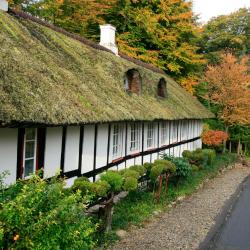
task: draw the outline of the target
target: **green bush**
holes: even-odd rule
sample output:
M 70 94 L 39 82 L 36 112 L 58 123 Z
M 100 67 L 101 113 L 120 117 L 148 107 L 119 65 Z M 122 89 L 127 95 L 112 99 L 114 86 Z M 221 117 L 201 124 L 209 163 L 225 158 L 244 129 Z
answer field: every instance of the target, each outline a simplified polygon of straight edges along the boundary
M 201 168 L 202 167 L 205 165 L 206 165 L 207 161 L 207 156 L 203 154 L 203 153 L 202 149 L 197 149 L 193 151 L 184 150 L 182 154 L 184 158 L 188 160 L 191 165 L 195 165 Z
M 182 152 L 182 156 L 185 158 L 190 158 L 192 154 L 192 152 L 188 150 L 185 150 Z
M 144 166 L 140 165 L 136 165 L 132 166 L 128 169 L 133 170 L 139 173 L 140 177 L 144 175 L 146 172 L 146 170 Z
M 93 185 L 90 185 L 90 192 L 95 195 L 93 196 L 100 197 L 105 197 L 107 196 L 109 191 L 111 187 L 110 186 L 106 181 L 98 180 L 97 182 L 91 183 Z
M 151 170 L 149 176 L 152 182 L 156 182 L 157 178 L 161 175 L 164 169 L 165 168 L 161 165 L 154 165 Z
M 191 165 L 192 171 L 194 172 L 199 171 L 199 167 L 195 165 Z
M 211 149 L 203 149 L 202 152 L 204 156 L 204 157 L 208 158 L 206 159 L 207 161 L 207 165 L 211 166 L 214 162 L 216 158 L 216 154 L 215 150 Z
M 91 249 L 95 246 L 94 237 L 97 227 L 90 218 L 85 216 L 85 205 L 88 201 L 86 197 L 84 200 L 79 192 L 71 193 L 64 189 L 64 182 L 60 180 L 48 183 L 37 176 L 33 176 L 30 180 L 27 180 L 15 197 L 10 200 L 8 199 L 1 203 L 0 218 L 0 244 L 3 249 L 46 249 L 50 250 L 59 249 Z M 16 188 L 14 184 L 11 188 Z
M 176 167 L 174 163 L 170 161 L 165 159 L 160 159 L 162 160 L 156 160 L 154 161 L 154 165 L 161 165 L 163 168 L 163 172 L 167 172 L 172 174 L 176 172 Z
M 186 158 L 178 157 L 174 157 L 166 155 L 163 156 L 163 157 L 174 164 L 176 168 L 175 176 L 177 176 L 179 178 L 185 178 L 190 175 L 190 174 L 192 170 L 191 166 Z
M 153 166 L 153 164 L 151 163 L 144 163 L 143 166 L 145 168 L 146 172 L 146 176 L 149 177 L 151 170 Z
M 105 181 L 109 184 L 112 192 L 117 192 L 121 190 L 122 188 L 123 182 L 123 178 L 118 172 L 108 171 L 107 172 L 101 175 L 100 180 Z
M 136 171 L 129 168 L 130 169 L 126 169 L 126 172 L 125 170 L 122 176 L 125 178 L 130 177 L 134 177 L 132 178 L 138 179 L 140 176 L 140 174 Z
M 91 188 L 92 183 L 85 177 L 78 177 L 78 178 L 74 180 L 74 183 L 72 187 L 71 186 L 71 190 L 75 192 L 75 191 L 80 190 L 83 196 L 89 193 L 89 192 Z
M 123 189 L 126 191 L 132 191 L 137 189 L 138 182 L 136 178 L 132 177 L 127 177 L 124 182 Z

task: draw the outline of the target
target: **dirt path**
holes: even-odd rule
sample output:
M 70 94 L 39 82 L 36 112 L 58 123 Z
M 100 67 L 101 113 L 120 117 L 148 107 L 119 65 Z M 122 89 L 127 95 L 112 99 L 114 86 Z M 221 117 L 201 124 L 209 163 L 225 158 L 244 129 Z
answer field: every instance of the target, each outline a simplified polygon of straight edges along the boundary
M 203 188 L 202 188 L 192 195 L 188 197 L 167 212 L 162 214 L 155 218 L 143 228 L 138 229 L 134 229 L 127 234 L 124 238 L 113 247 L 113 250 L 124 249 L 135 250 L 144 249 L 142 250 L 151 249 L 163 250 L 170 249 L 172 250 L 177 249 L 197 249 L 199 245 L 205 238 L 210 229 L 215 223 L 216 218 L 220 213 L 225 204 L 236 191 L 239 185 L 250 173 L 250 168 L 244 167 L 238 165 L 234 168 L 227 171 L 206 183 Z

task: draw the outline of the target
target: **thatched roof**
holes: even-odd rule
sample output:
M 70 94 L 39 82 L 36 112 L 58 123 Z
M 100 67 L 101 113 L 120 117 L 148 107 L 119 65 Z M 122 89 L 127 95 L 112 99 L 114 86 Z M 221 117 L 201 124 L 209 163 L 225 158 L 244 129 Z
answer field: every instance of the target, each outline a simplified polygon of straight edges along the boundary
M 30 20 L 14 16 L 0 11 L 0 104 L 0 125 L 9 125 L 19 123 L 34 123 L 52 125 L 93 123 L 113 121 L 150 120 L 199 119 L 213 117 L 197 100 L 185 91 L 173 80 L 159 71 L 131 60 L 116 56 L 109 52 L 82 42 Z M 142 77 L 142 95 L 128 94 L 124 89 L 124 75 L 126 71 L 133 68 L 137 69 Z M 167 80 L 168 88 L 168 97 L 163 100 L 156 97 L 158 80 L 163 77 Z

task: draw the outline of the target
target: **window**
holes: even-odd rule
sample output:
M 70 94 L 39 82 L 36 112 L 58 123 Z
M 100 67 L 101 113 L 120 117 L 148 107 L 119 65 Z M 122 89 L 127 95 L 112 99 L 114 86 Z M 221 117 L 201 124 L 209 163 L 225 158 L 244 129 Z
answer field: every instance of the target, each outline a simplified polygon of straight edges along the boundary
M 119 124 L 115 124 L 113 127 L 113 142 L 112 153 L 113 159 L 116 158 L 120 157 L 122 156 L 123 144 L 123 126 Z
M 37 130 L 34 128 L 27 128 L 26 130 L 25 128 L 24 147 L 24 155 L 23 159 L 24 174 L 24 178 L 26 178 L 31 174 L 35 172 L 36 168 L 36 153 L 37 135 Z
M 130 125 L 130 151 L 139 151 L 140 143 L 140 127 L 139 123 L 134 123 Z
M 125 82 L 124 80 L 125 89 L 130 92 L 138 94 L 142 93 L 141 92 L 141 77 L 138 71 L 134 69 L 130 69 L 132 70 L 128 70 L 125 76 Z
M 169 133 L 168 129 L 167 124 L 166 122 L 162 122 L 161 125 L 161 143 L 162 145 L 166 145 L 168 142 L 167 143 L 168 137 L 168 131 Z
M 162 98 L 166 97 L 167 93 L 166 86 L 166 82 L 164 78 L 161 78 L 157 86 L 157 93 L 158 97 L 162 97 Z
M 149 123 L 147 126 L 147 148 L 152 148 L 154 145 L 154 125 L 153 123 Z

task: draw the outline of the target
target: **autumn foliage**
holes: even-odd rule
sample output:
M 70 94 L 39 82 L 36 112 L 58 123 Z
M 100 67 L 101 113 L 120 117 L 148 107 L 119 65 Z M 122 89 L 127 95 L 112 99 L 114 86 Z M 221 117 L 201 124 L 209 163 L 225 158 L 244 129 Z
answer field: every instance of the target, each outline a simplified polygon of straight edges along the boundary
M 223 131 L 217 130 L 207 130 L 202 133 L 202 140 L 203 144 L 207 145 L 208 146 L 217 146 L 221 145 L 228 140 L 229 137 L 227 133 Z
M 250 76 L 249 72 L 250 68 L 248 64 L 248 57 L 244 57 L 241 61 L 238 61 L 236 57 L 230 53 L 222 55 L 222 59 L 220 64 L 213 66 L 209 66 L 206 72 L 205 76 L 205 80 L 207 83 L 207 91 L 206 98 L 212 103 L 218 106 L 219 110 L 218 115 L 221 120 L 223 120 L 226 126 L 231 126 L 236 124 L 245 125 L 250 125 Z

